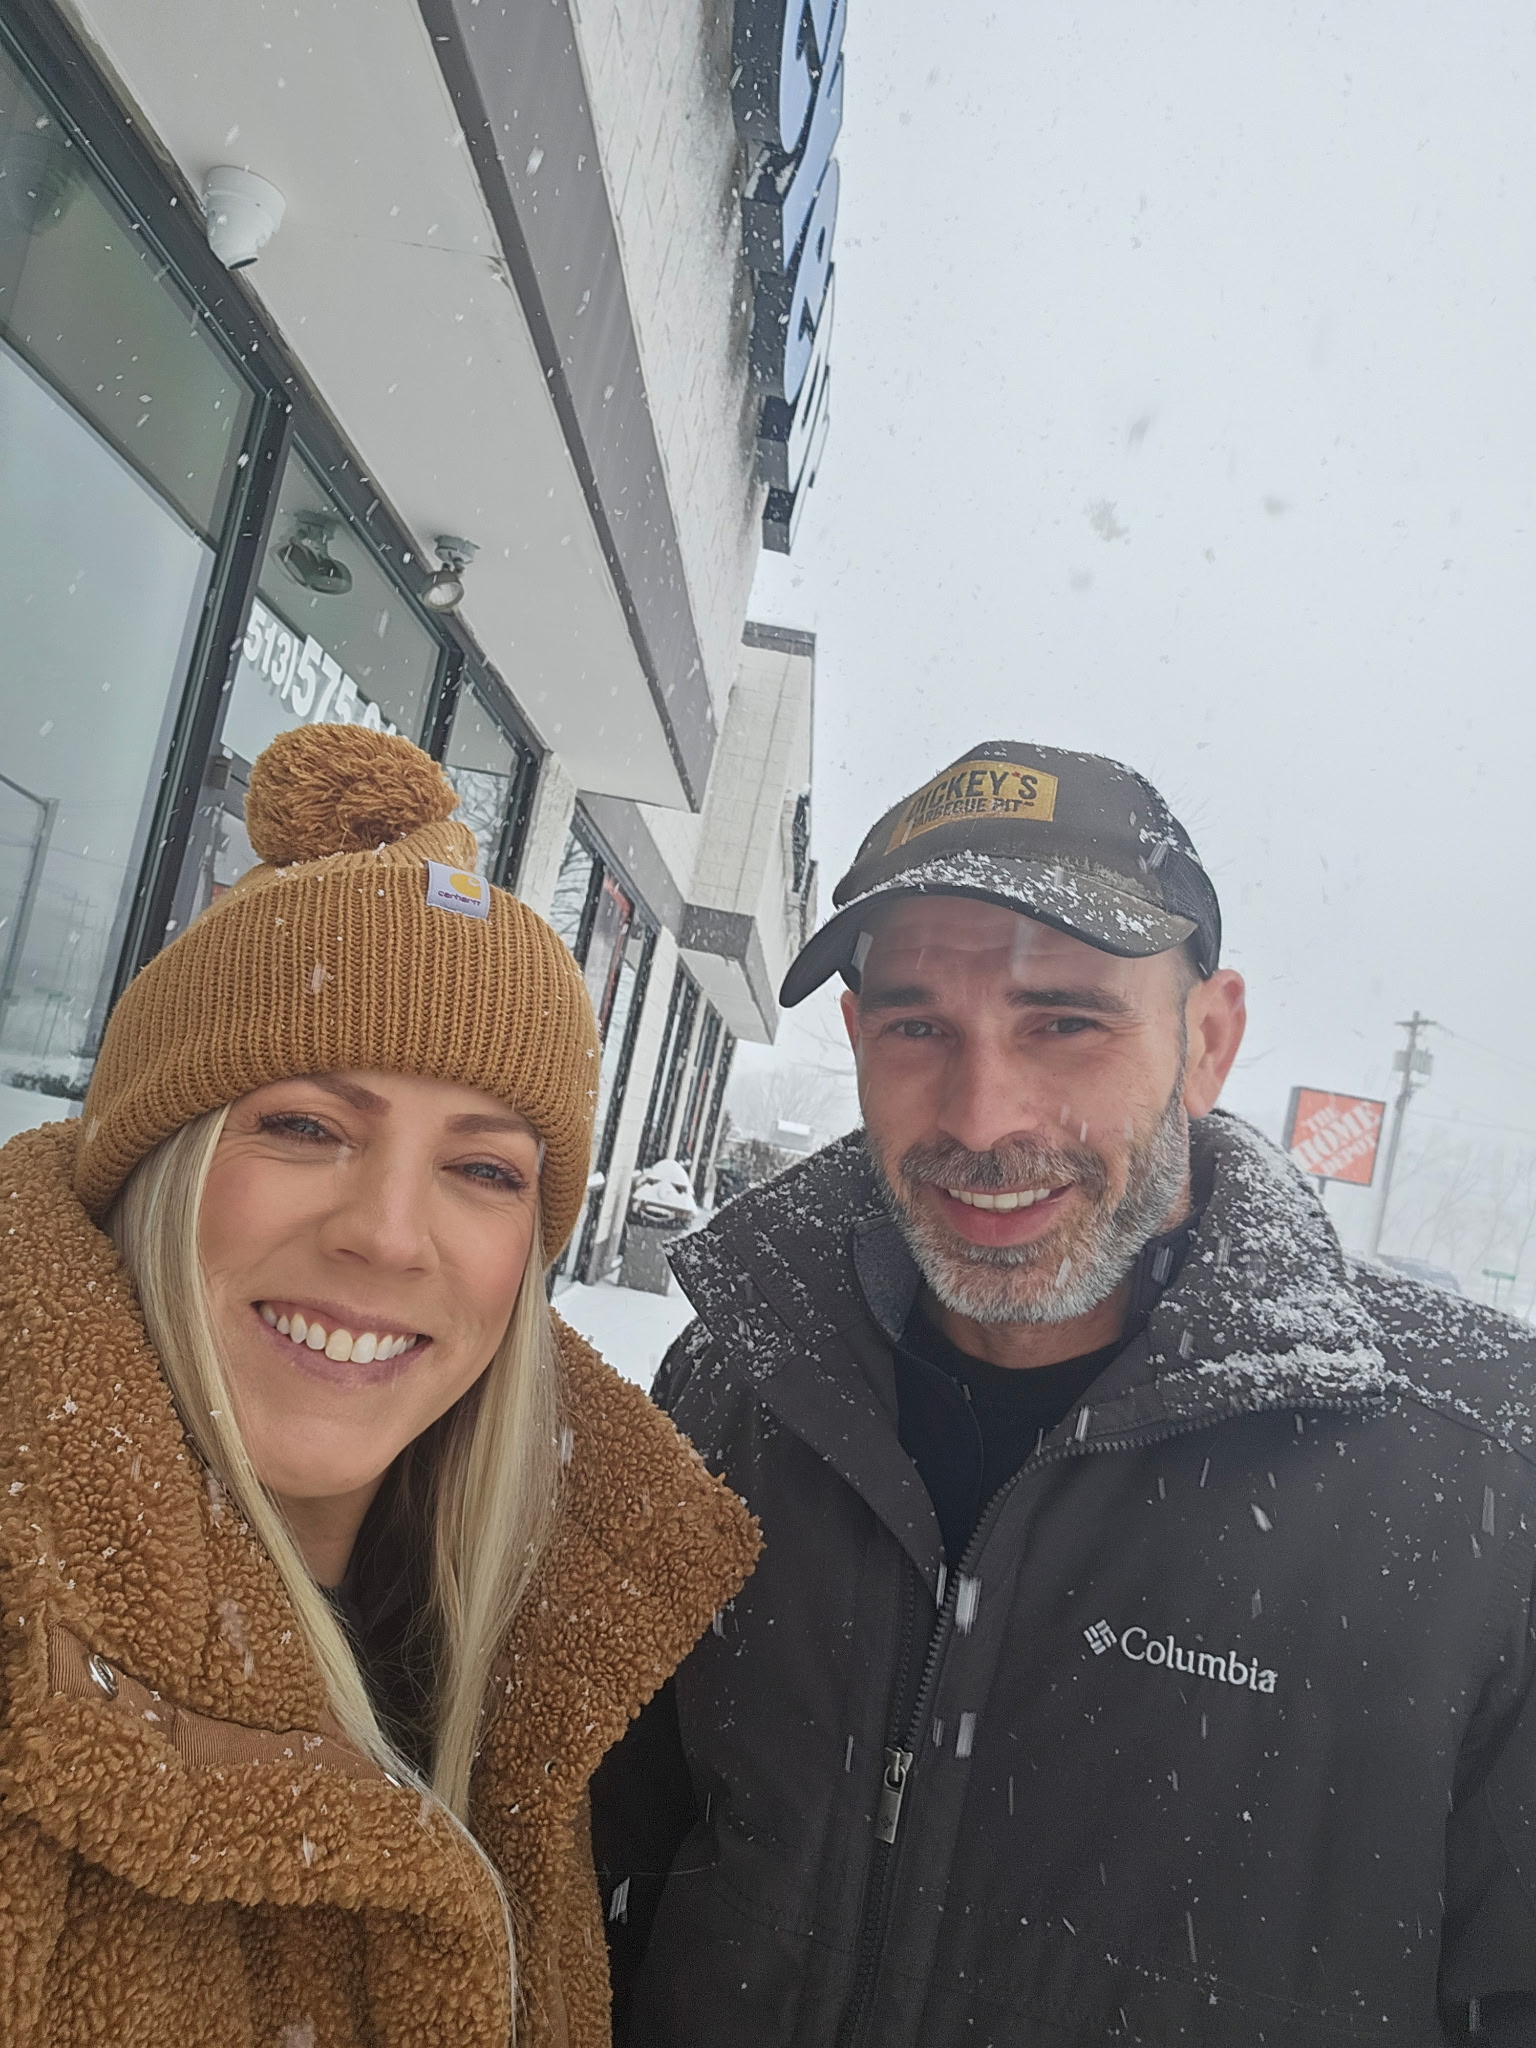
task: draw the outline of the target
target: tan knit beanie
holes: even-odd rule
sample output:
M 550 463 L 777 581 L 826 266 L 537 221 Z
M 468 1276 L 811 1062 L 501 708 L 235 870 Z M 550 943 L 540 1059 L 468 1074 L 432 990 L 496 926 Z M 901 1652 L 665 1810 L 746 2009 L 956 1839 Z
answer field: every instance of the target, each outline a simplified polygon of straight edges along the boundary
M 555 1258 L 573 1230 L 584 1200 L 597 1087 L 599 1040 L 580 968 L 547 923 L 514 897 L 475 878 L 476 846 L 469 829 L 450 820 L 458 797 L 437 764 L 408 741 L 359 727 L 313 724 L 280 735 L 253 765 L 246 810 L 246 831 L 263 861 L 140 972 L 113 1010 L 83 1108 L 75 1190 L 92 1215 L 103 1215 L 136 1163 L 184 1124 L 265 1084 L 292 1076 L 352 1069 L 415 1074 L 483 1090 L 521 1111 L 545 1144 L 541 1192 L 545 1256 Z

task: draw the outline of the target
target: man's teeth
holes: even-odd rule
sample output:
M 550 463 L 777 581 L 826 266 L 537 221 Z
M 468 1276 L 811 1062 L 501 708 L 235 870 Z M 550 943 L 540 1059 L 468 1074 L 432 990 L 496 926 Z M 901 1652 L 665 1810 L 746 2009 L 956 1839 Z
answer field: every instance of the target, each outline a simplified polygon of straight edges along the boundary
M 399 1356 L 417 1340 L 410 1335 L 382 1335 L 369 1331 L 356 1336 L 344 1329 L 328 1330 L 320 1321 L 308 1319 L 298 1311 L 291 1317 L 278 1314 L 268 1303 L 261 1303 L 259 1312 L 266 1323 L 296 1344 L 324 1353 L 335 1362 L 384 1362 Z
M 1053 1188 L 1045 1187 L 1036 1189 L 995 1194 L 963 1189 L 945 1189 L 952 1199 L 981 1210 L 1007 1212 L 1030 1206 L 1054 1192 Z

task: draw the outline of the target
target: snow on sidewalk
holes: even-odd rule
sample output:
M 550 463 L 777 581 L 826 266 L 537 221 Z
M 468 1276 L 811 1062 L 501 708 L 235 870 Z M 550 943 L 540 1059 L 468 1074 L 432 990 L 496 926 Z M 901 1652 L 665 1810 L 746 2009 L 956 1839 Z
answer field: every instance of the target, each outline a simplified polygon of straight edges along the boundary
M 664 1297 L 604 1282 L 596 1285 L 574 1285 L 556 1292 L 552 1303 L 557 1313 L 590 1342 L 620 1374 L 648 1389 L 667 1349 L 693 1316 L 690 1305 L 674 1281 Z

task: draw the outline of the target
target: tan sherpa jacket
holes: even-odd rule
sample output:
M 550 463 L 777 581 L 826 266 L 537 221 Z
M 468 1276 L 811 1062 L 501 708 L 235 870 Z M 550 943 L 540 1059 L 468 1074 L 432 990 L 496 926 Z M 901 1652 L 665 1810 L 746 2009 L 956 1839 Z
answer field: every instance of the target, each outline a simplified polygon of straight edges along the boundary
M 16 1138 L 0 1152 L 0 2039 L 20 2048 L 505 2048 L 511 2031 L 506 1946 L 484 1860 L 439 1811 L 340 1744 L 275 1570 L 187 1445 L 116 1255 L 70 1192 L 75 1125 L 54 1125 Z M 637 1390 L 621 1382 L 577 1336 L 560 1334 L 572 1455 L 560 1528 L 507 1646 L 472 1800 L 473 1833 L 502 1873 L 518 1927 L 519 2048 L 600 2048 L 609 2040 L 607 1968 L 586 1822 L 585 1787 L 598 1760 L 746 1576 L 757 1544 L 748 1516 Z

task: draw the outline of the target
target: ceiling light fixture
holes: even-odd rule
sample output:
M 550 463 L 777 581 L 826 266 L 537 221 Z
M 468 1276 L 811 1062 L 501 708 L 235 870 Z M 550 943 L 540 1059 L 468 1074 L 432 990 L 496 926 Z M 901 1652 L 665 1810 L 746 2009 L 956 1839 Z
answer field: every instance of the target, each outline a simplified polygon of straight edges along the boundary
M 294 514 L 294 533 L 276 552 L 279 563 L 295 582 L 317 594 L 342 595 L 352 590 L 352 571 L 329 552 L 329 538 L 341 523 L 336 517 L 322 512 L 300 511 Z
M 432 609 L 442 612 L 456 611 L 464 596 L 463 572 L 479 551 L 476 544 L 455 536 L 443 535 L 437 537 L 433 544 L 441 565 L 431 578 L 422 593 L 422 601 Z

